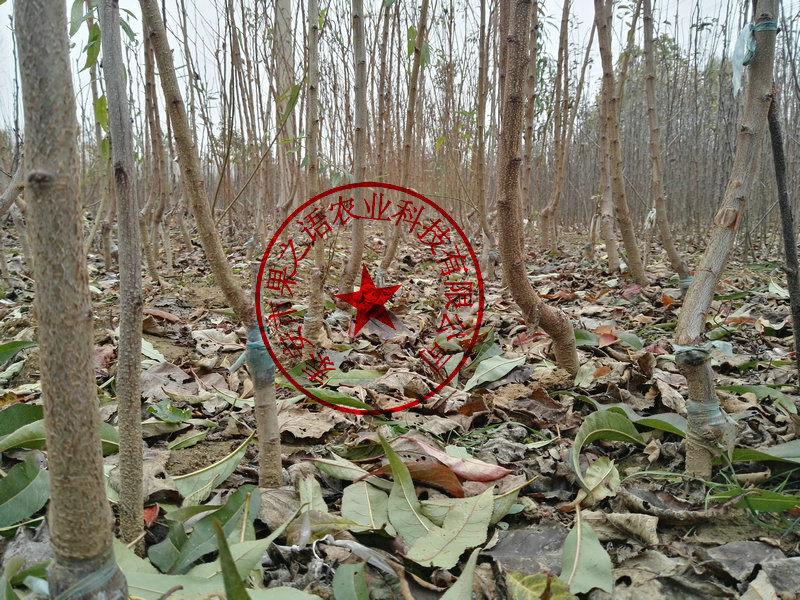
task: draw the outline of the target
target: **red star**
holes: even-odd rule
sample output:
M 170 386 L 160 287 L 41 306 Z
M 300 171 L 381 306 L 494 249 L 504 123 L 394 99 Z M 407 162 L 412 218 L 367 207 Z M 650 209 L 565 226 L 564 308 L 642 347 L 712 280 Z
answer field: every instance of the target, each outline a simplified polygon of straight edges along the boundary
M 365 264 L 362 264 L 362 276 L 359 290 L 351 293 L 337 294 L 336 297 L 353 306 L 357 309 L 357 314 L 354 335 L 357 335 L 361 328 L 373 318 L 385 324 L 391 328 L 395 329 L 388 311 L 384 305 L 401 286 L 400 285 L 376 288 L 369 274 Z

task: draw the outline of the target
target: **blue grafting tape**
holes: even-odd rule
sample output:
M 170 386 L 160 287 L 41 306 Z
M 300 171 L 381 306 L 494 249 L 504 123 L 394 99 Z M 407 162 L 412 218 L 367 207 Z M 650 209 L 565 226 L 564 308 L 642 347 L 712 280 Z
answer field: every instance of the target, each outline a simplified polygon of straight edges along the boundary
M 248 332 L 246 356 L 247 363 L 255 384 L 256 382 L 270 384 L 274 383 L 275 369 L 275 365 L 263 341 L 259 327 L 253 327 Z
M 752 31 L 756 32 L 763 31 L 778 31 L 778 26 L 777 21 L 772 20 L 768 21 L 764 21 L 760 23 L 752 25 Z
M 88 593 L 97 591 L 103 586 L 116 574 L 118 567 L 113 552 L 109 551 L 108 557 L 97 570 L 94 571 L 59 594 L 53 600 L 70 600 L 81 597 Z

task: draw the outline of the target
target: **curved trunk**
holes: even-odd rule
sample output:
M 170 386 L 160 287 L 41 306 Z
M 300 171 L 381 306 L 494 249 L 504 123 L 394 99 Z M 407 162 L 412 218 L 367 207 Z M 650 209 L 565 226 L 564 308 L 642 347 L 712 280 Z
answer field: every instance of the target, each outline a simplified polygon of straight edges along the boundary
M 530 284 L 524 259 L 522 225 L 520 217 L 521 207 L 519 180 L 523 107 L 523 81 L 527 58 L 524 41 L 531 4 L 531 0 L 517 0 L 514 9 L 514 27 L 507 39 L 508 46 L 505 99 L 499 145 L 499 158 L 497 232 L 504 273 L 513 297 L 521 310 L 527 324 L 532 328 L 540 327 L 552 337 L 554 352 L 558 366 L 565 369 L 574 375 L 578 370 L 578 360 L 572 323 L 562 310 L 544 304 Z

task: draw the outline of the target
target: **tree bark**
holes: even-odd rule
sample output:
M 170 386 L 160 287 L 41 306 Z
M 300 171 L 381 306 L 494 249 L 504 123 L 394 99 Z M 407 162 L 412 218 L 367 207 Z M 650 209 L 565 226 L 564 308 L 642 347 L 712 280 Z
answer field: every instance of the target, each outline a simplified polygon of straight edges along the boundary
M 790 296 L 790 305 L 792 317 L 796 363 L 800 375 L 800 352 L 797 351 L 800 346 L 800 279 L 793 213 L 788 190 L 782 128 L 780 117 L 778 96 L 776 95 L 771 103 L 768 114 L 768 119 L 774 166 L 782 224 L 782 233 L 785 257 L 785 271 L 787 275 L 787 285 Z
M 38 326 L 42 395 L 50 477 L 49 521 L 51 541 L 55 556 L 49 567 L 49 590 L 54 598 L 95 571 L 109 573 L 70 597 L 85 599 L 123 599 L 128 597 L 125 580 L 114 560 L 112 548 L 112 516 L 105 492 L 100 436 L 100 424 L 93 373 L 93 323 L 82 234 L 78 160 L 76 107 L 71 79 L 65 3 L 45 0 L 23 0 L 14 3 L 25 121 L 26 150 L 25 161 L 25 193 L 36 284 L 35 304 Z
M 544 304 L 530 284 L 522 249 L 523 243 L 519 181 L 523 108 L 523 83 L 526 64 L 528 59 L 525 46 L 525 37 L 531 4 L 531 0 L 517 0 L 514 7 L 513 21 L 514 27 L 507 39 L 508 46 L 505 99 L 502 111 L 498 164 L 498 203 L 497 232 L 504 273 L 514 299 L 531 329 L 540 327 L 552 337 L 554 354 L 558 365 L 574 375 L 578 370 L 578 360 L 572 323 L 562 310 Z
M 103 60 L 103 72 L 106 83 L 113 170 L 118 209 L 118 224 L 120 287 L 120 335 L 116 381 L 120 440 L 119 463 L 121 488 L 120 493 L 120 533 L 123 541 L 129 543 L 139 538 L 143 530 L 141 395 L 140 375 L 141 371 L 142 294 L 141 267 L 141 255 L 135 173 L 133 159 L 130 106 L 125 92 L 125 77 L 119 21 L 119 0 L 103 0 L 99 6 Z M 144 550 L 143 540 L 139 549 Z
M 634 282 L 643 285 L 647 284 L 640 253 L 629 212 L 625 192 L 625 184 L 623 176 L 619 128 L 619 98 L 615 91 L 615 87 L 611 48 L 610 18 L 612 5 L 611 0 L 594 0 L 596 24 L 603 71 L 603 117 L 607 124 L 608 147 L 610 162 L 610 176 L 614 203 L 626 253 L 628 265 Z
M 696 364 L 697 360 L 684 360 L 682 354 L 692 359 L 702 341 L 708 310 L 723 269 L 730 255 L 753 176 L 755 157 L 759 151 L 767 123 L 767 116 L 773 97 L 773 66 L 776 33 L 773 29 L 755 32 L 756 50 L 749 67 L 749 85 L 731 173 L 721 204 L 712 224 L 709 244 L 696 270 L 694 278 L 689 286 L 676 326 L 675 343 L 682 347 L 676 353 L 677 363 L 689 362 L 689 368 L 684 366 L 681 370 L 687 378 L 690 394 L 686 466 L 687 473 L 701 477 L 709 477 L 712 469 L 711 460 L 721 444 L 726 452 L 732 449 L 735 426 L 721 408 L 713 391 L 713 373 L 707 363 L 702 367 Z M 755 25 L 777 19 L 777 0 L 760 0 Z M 693 395 L 693 390 L 706 391 L 706 396 Z
M 674 240 L 669 224 L 666 206 L 663 183 L 663 169 L 659 117 L 657 109 L 655 91 L 655 63 L 653 45 L 653 31 L 652 0 L 644 0 L 644 13 L 643 17 L 644 31 L 644 47 L 646 71 L 645 85 L 646 89 L 648 121 L 650 130 L 650 137 L 649 146 L 651 162 L 651 191 L 653 203 L 656 213 L 656 220 L 663 245 L 667 253 L 670 263 L 682 282 L 688 282 L 681 285 L 687 285 L 690 278 L 689 270 L 675 247 Z
M 366 57 L 363 0 L 351 0 L 351 14 L 353 38 L 355 115 L 354 124 L 353 174 L 357 182 L 365 181 L 365 162 L 367 117 L 366 84 Z M 364 250 L 364 221 L 359 218 L 354 218 L 352 234 L 352 252 L 342 275 L 339 290 L 339 295 L 352 293 L 356 276 L 360 271 Z M 355 199 L 355 215 L 361 215 L 362 202 Z
M 415 120 L 415 108 L 417 104 L 418 88 L 418 81 L 420 73 L 422 48 L 425 39 L 427 23 L 427 15 L 429 0 L 422 0 L 414 50 L 414 56 L 410 75 L 405 127 L 403 139 L 403 151 L 401 163 L 401 172 L 400 185 L 404 188 L 408 187 L 408 182 L 411 159 L 411 147 L 413 143 L 413 136 Z M 395 227 L 379 268 L 378 277 L 382 278 L 382 272 L 387 271 L 394 258 L 403 228 Z

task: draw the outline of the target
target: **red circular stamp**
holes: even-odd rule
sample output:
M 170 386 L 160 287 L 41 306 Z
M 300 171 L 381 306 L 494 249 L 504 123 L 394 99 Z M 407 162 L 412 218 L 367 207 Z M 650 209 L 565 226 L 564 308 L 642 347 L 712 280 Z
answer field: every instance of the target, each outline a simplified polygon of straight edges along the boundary
M 382 414 L 404 410 L 433 398 L 454 380 L 480 338 L 484 304 L 483 283 L 476 254 L 459 224 L 437 204 L 415 191 L 387 183 L 361 182 L 332 188 L 312 198 L 295 210 L 275 232 L 260 262 L 255 291 L 256 312 L 261 335 L 272 358 L 289 384 L 314 401 L 343 412 L 362 414 Z M 379 408 L 335 391 L 342 383 L 369 386 L 359 375 L 367 374 L 377 379 L 387 374 L 384 370 L 354 368 L 350 373 L 340 368 L 348 350 L 332 341 L 316 345 L 303 336 L 310 282 L 315 268 L 313 244 L 323 244 L 327 276 L 324 283 L 326 324 L 337 325 L 336 316 L 349 319 L 348 337 L 351 342 L 361 335 L 367 338 L 358 348 L 376 350 L 371 342 L 386 343 L 404 353 L 403 363 L 417 368 L 402 370 L 429 374 L 431 384 L 411 396 L 385 385 L 380 392 L 393 400 Z M 337 293 L 338 276 L 350 256 L 352 223 L 363 220 L 366 240 L 364 257 L 352 292 Z M 398 251 L 399 259 L 384 272 L 378 267 L 391 235 L 401 235 L 403 252 Z M 335 309 L 335 302 L 349 308 L 351 315 Z

